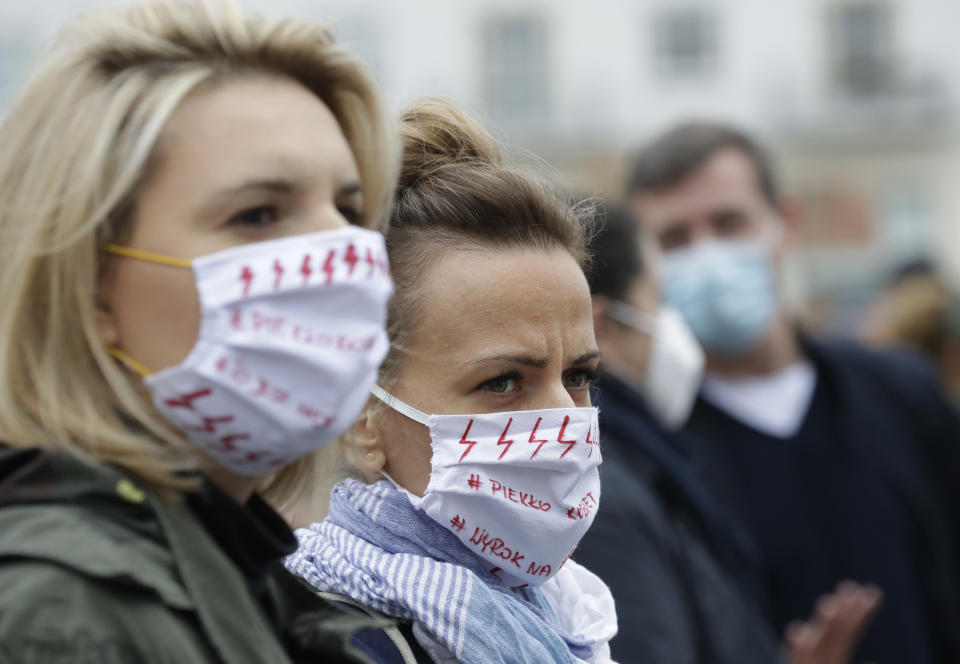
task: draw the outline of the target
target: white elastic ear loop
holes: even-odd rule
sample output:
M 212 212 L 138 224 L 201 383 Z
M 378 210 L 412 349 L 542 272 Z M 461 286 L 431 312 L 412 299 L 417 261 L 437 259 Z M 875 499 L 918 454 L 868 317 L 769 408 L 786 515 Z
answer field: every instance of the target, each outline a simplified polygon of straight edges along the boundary
M 429 426 L 429 420 L 430 416 L 404 402 L 390 394 L 378 385 L 374 384 L 371 388 L 371 394 L 376 397 L 392 409 L 413 420 L 426 426 Z
M 381 469 L 382 470 L 378 471 L 380 475 L 390 482 L 395 488 L 401 491 L 407 491 L 398 483 L 385 471 Z
M 389 482 L 397 490 L 405 495 L 411 503 L 416 507 L 422 499 L 421 497 L 417 496 L 394 480 L 388 473 L 380 469 L 379 474 Z

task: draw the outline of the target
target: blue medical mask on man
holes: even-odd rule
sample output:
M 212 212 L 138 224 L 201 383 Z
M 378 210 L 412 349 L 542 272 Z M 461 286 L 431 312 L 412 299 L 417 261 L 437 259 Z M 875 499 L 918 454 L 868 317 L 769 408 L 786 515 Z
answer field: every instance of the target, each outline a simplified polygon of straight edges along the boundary
M 663 262 L 663 292 L 665 302 L 681 312 L 700 343 L 710 352 L 720 355 L 737 356 L 749 350 L 761 340 L 773 324 L 777 309 L 777 287 L 771 243 L 769 236 L 762 238 L 701 241 L 689 247 L 666 252 Z

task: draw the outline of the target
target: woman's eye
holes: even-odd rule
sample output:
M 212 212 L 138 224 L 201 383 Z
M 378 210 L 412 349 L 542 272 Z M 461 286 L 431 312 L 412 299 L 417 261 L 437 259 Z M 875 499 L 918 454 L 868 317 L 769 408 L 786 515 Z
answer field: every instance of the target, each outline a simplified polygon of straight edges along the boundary
M 479 387 L 487 391 L 497 394 L 506 394 L 517 391 L 520 386 L 520 376 L 516 374 L 503 374 L 495 378 L 483 382 Z
M 567 372 L 564 377 L 565 387 L 573 389 L 583 389 L 589 387 L 591 383 L 595 380 L 597 373 L 597 369 L 576 369 Z
M 265 227 L 277 222 L 280 216 L 278 208 L 273 205 L 264 205 L 245 210 L 233 216 L 229 221 L 229 225 L 235 225 L 256 228 Z

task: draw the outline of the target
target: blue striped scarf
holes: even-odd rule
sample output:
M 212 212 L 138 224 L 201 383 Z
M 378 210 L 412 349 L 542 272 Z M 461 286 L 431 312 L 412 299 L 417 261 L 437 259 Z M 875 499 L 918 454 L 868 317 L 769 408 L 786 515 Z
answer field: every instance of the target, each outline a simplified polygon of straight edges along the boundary
M 415 622 L 461 662 L 481 664 L 523 662 L 530 664 L 578 663 L 589 660 L 597 642 L 565 633 L 545 595 L 538 588 L 506 589 L 451 532 L 411 505 L 406 496 L 384 480 L 369 486 L 355 480 L 346 480 L 333 488 L 328 519 L 296 532 L 301 548 L 285 561 L 288 568 L 320 590 L 341 594 L 384 614 Z

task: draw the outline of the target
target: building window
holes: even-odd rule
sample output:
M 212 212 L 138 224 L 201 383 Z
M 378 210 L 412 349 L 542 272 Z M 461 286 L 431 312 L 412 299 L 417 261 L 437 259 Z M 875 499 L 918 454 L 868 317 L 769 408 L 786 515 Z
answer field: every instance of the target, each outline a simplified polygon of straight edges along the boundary
M 484 26 L 482 35 L 484 71 L 484 102 L 494 123 L 508 131 L 532 132 L 544 128 L 544 119 L 548 111 L 548 51 L 546 26 L 540 18 L 529 16 L 505 16 L 491 19 Z
M 655 60 L 659 74 L 668 77 L 699 77 L 714 71 L 718 54 L 717 22 L 715 14 L 708 8 L 696 6 L 687 7 L 673 7 L 666 9 L 655 18 L 653 25 L 654 29 L 653 42 L 655 49 Z
M 859 97 L 874 96 L 890 90 L 893 83 L 892 21 L 890 6 L 884 2 L 872 1 L 848 2 L 830 7 L 828 14 L 828 34 L 831 57 L 832 77 L 835 88 L 842 94 Z

